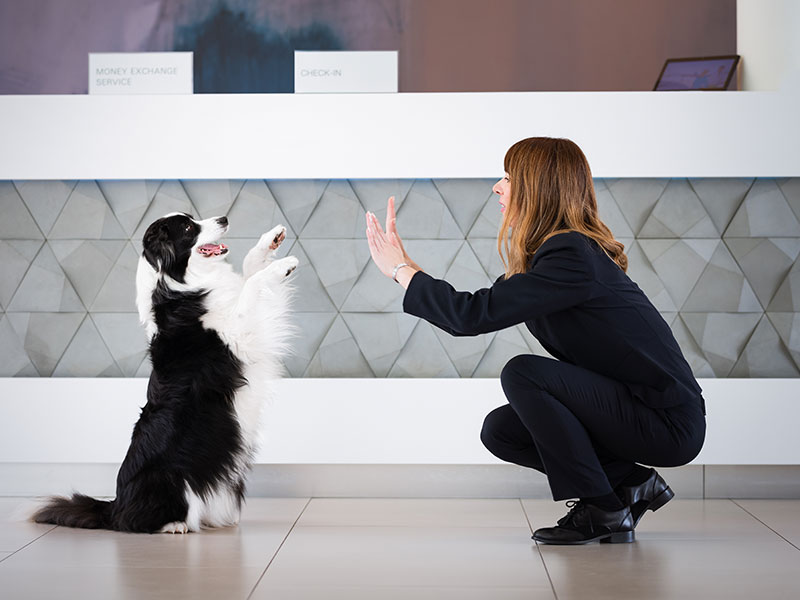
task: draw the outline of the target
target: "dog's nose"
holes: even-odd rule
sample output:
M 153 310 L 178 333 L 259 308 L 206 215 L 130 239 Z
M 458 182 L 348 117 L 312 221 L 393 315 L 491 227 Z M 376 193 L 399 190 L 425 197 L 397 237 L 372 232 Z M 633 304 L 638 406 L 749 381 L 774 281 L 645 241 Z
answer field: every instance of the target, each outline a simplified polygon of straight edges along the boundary
M 222 217 L 217 218 L 217 223 L 221 226 L 225 227 L 228 225 L 228 221 L 227 217 L 224 216 Z

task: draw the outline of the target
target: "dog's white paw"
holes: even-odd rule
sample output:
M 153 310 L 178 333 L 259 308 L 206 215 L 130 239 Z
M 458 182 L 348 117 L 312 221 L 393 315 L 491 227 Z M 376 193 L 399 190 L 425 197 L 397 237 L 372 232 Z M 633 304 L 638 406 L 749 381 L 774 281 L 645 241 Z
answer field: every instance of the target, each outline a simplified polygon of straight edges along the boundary
M 268 232 L 263 234 L 259 242 L 259 246 L 275 251 L 286 238 L 286 227 L 282 225 L 278 225 Z
M 276 262 L 280 264 L 280 265 L 284 273 L 284 277 L 288 277 L 297 267 L 299 263 L 299 261 L 296 257 L 292 256 L 288 256 Z
M 172 522 L 163 526 L 159 531 L 161 533 L 169 533 L 176 534 L 174 533 L 184 534 L 190 532 L 186 522 Z
M 295 256 L 289 256 L 271 262 L 268 266 L 254 275 L 251 279 L 256 287 L 265 290 L 269 290 L 272 286 L 282 282 L 297 268 L 299 261 Z

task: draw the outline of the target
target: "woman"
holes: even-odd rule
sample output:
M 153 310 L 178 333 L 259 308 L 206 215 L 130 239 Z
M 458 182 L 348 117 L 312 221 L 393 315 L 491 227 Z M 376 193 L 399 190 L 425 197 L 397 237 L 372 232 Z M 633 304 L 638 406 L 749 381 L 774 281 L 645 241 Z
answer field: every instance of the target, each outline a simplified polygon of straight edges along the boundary
M 599 219 L 590 168 L 582 151 L 566 139 L 529 138 L 512 145 L 504 159 L 505 176 L 493 186 L 504 213 L 497 245 L 507 271 L 491 287 L 471 293 L 455 291 L 447 282 L 429 277 L 405 252 L 396 229 L 393 199 L 389 200 L 385 233 L 373 214 L 367 213 L 367 235 L 372 258 L 380 270 L 406 288 L 403 309 L 454 335 L 476 335 L 523 323 L 556 360 L 531 354 L 512 357 L 499 377 L 509 404 L 490 412 L 485 421 L 480 439 L 499 458 L 546 473 L 554 500 L 571 499 L 569 512 L 555 526 L 536 530 L 533 540 L 557 544 L 634 541 L 634 528 L 646 510 L 657 510 L 672 498 L 673 492 L 655 470 L 638 465 L 676 466 L 686 464 L 700 452 L 705 435 L 705 409 L 701 391 L 666 322 L 639 288 L 625 273 L 628 259 L 606 225 Z

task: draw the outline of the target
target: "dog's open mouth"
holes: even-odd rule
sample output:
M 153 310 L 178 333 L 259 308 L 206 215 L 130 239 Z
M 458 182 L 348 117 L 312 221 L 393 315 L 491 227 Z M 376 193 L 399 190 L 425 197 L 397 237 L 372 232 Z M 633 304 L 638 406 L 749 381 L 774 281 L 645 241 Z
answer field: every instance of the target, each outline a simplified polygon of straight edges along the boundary
M 198 247 L 197 252 L 204 256 L 217 256 L 226 254 L 228 252 L 228 248 L 224 244 L 220 243 L 216 244 L 212 243 L 208 243 Z

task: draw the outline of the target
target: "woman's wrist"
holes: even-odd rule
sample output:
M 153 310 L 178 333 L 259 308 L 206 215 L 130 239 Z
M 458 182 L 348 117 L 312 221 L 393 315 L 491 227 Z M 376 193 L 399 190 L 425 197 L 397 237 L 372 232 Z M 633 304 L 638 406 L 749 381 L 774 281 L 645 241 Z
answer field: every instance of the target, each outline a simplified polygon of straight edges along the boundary
M 400 269 L 404 267 L 410 266 L 408 262 L 403 262 L 396 264 L 393 268 L 390 277 L 396 281 L 397 281 L 397 274 Z
M 396 275 L 395 280 L 399 284 L 406 290 L 408 286 L 415 273 L 421 270 L 417 266 L 410 264 L 406 264 L 398 269 Z

